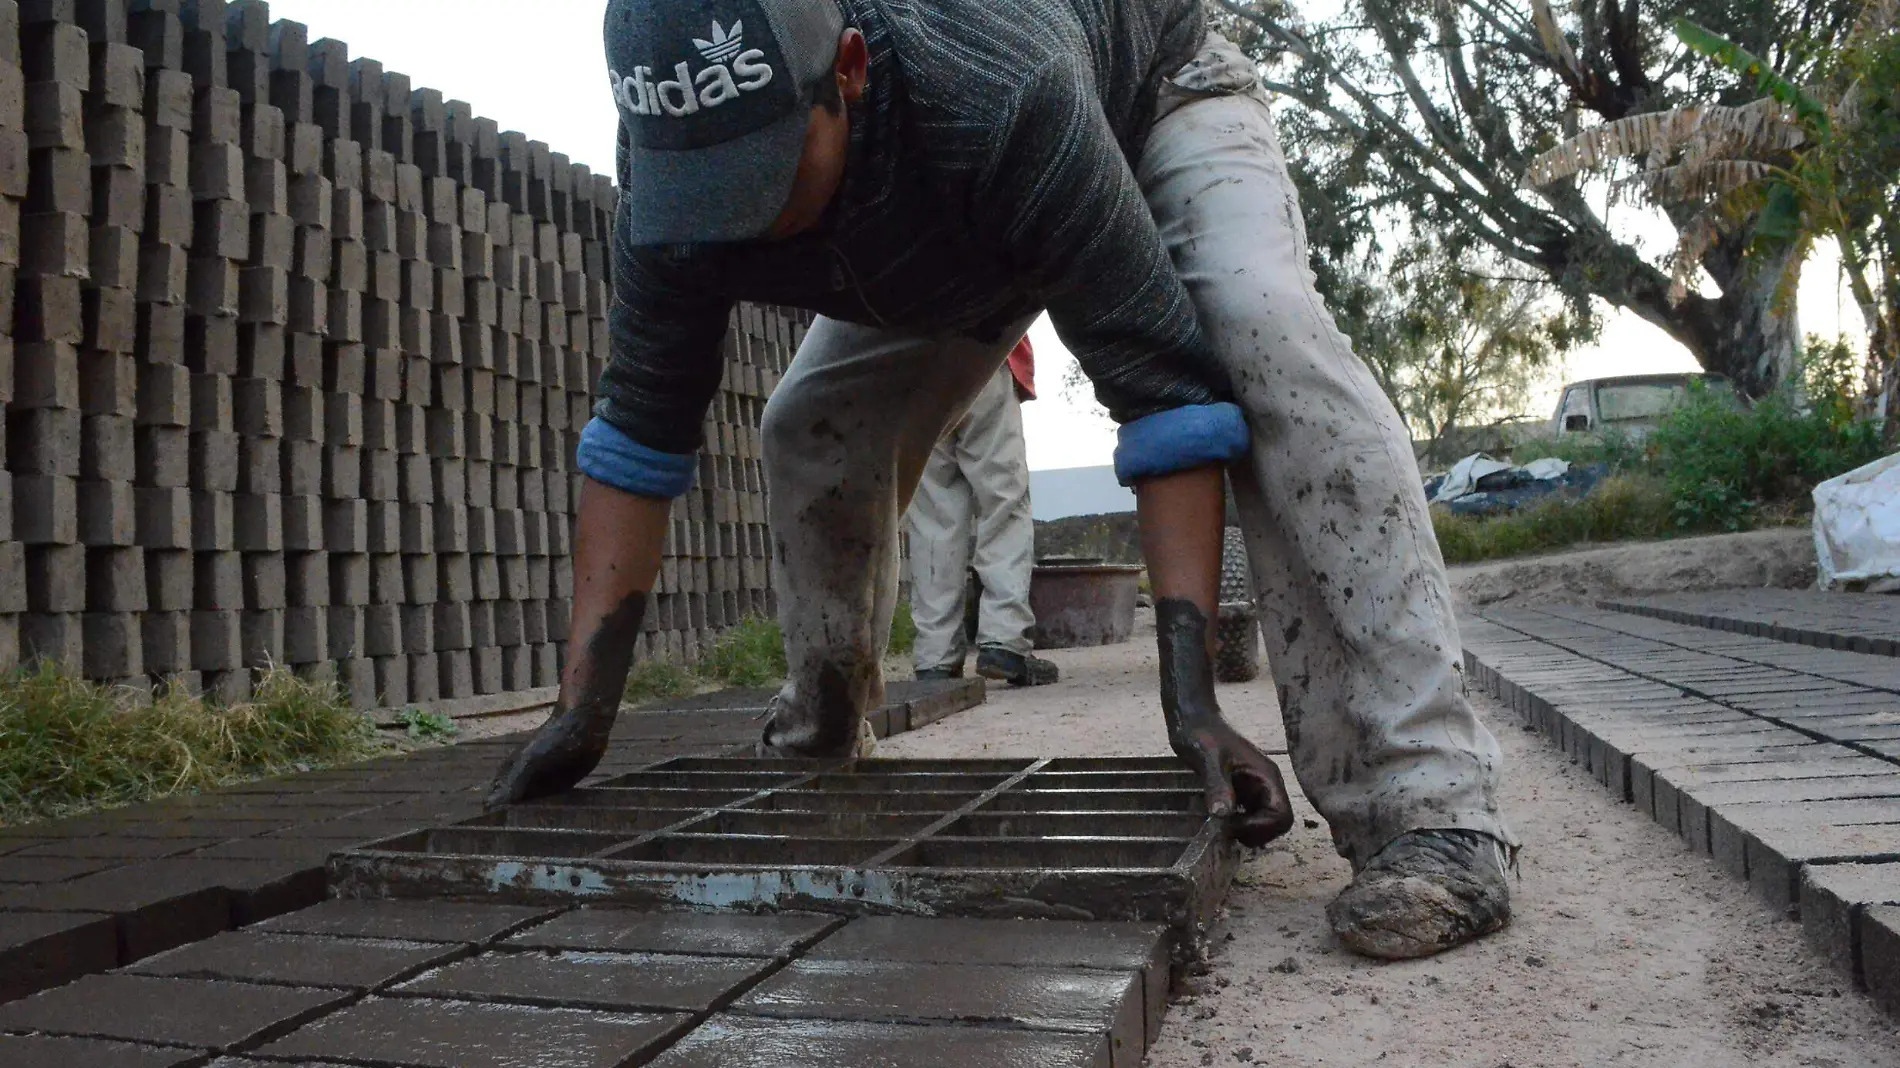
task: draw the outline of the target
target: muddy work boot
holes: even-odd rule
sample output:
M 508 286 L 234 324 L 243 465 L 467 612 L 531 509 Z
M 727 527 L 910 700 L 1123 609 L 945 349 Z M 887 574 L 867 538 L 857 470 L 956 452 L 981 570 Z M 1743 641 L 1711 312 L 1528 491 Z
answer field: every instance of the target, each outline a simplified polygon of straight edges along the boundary
M 1332 928 L 1347 948 L 1365 956 L 1387 960 L 1414 959 L 1441 953 L 1503 928 L 1511 918 L 1504 849 L 1497 840 L 1478 832 L 1462 830 L 1427 830 L 1406 833 L 1376 854 L 1326 910 Z
M 936 681 L 958 679 L 964 678 L 964 665 L 961 660 L 951 664 L 940 665 L 935 667 L 916 669 L 914 676 L 917 681 Z
M 985 678 L 1007 682 L 1016 686 L 1037 686 L 1057 683 L 1060 677 L 1059 668 L 1054 663 L 1028 654 L 1015 652 L 999 646 L 985 646 L 980 649 L 976 667 L 977 673 Z

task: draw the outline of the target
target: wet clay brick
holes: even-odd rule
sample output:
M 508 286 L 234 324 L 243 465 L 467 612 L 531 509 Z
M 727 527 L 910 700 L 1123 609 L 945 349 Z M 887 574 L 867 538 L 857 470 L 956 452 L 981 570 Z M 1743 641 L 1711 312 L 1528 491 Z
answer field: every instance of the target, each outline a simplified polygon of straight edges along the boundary
M 441 902 L 336 899 L 266 922 L 258 929 L 276 932 L 363 937 L 432 942 L 485 943 L 553 914 L 555 910 L 529 907 Z
M 209 936 L 230 927 L 230 892 L 199 876 L 177 872 L 156 876 L 146 869 L 165 862 L 102 871 L 70 882 L 33 887 L 0 896 L 0 907 L 52 911 L 71 910 L 117 914 L 121 959 L 133 960 Z
M 612 1068 L 645 1062 L 645 1057 L 684 1029 L 688 1018 L 411 999 L 372 999 L 342 1010 L 262 1048 L 261 1055 L 277 1059 L 344 1060 L 432 1068 L 513 1068 L 527 1064 L 540 1068 Z
M 0 1036 L 0 1063 L 10 1068 L 182 1068 L 199 1064 L 204 1054 L 196 1050 L 158 1047 L 92 1039 L 46 1036 Z
M 107 858 L 128 862 L 162 858 L 216 844 L 220 839 L 201 837 L 157 839 L 121 837 L 114 835 L 79 838 L 30 848 L 17 853 L 16 857 L 81 858 Z
M 1866 910 L 1860 920 L 1860 957 L 1863 981 L 1875 1000 L 1892 1013 L 1900 1014 L 1900 907 L 1878 906 Z
M 111 917 L 92 913 L 0 913 L 0 1001 L 8 1001 L 71 981 L 80 976 L 110 969 L 119 961 L 116 925 Z M 0 1064 L 13 1064 L 1 1055 Z
M 226 1051 L 244 1048 L 285 1033 L 351 996 L 337 991 L 123 975 L 94 975 L 0 1008 L 0 1028 L 70 1036 L 102 1038 Z
M 510 938 L 509 945 L 535 948 L 582 949 L 753 957 L 785 957 L 822 936 L 839 922 L 835 918 L 789 914 L 758 916 L 732 914 L 642 913 L 608 909 L 580 909 Z
M 899 1023 L 981 1021 L 1028 1030 L 1107 1036 L 1115 1068 L 1131 1068 L 1141 1063 L 1146 1040 L 1141 980 L 1139 974 L 1042 968 L 797 960 L 734 1004 L 734 1012 L 747 1015 Z
M 121 862 L 103 858 L 45 857 L 25 857 L 14 855 L 0 858 L 0 884 L 19 884 L 32 885 L 70 880 L 118 866 Z
M 1167 929 L 1158 925 L 1035 920 L 927 919 L 868 917 L 854 920 L 819 943 L 804 955 L 806 960 L 852 960 L 1091 969 L 1141 973 L 1143 979 L 1145 1011 L 1150 1038 L 1157 1033 L 1167 1007 L 1169 961 Z
M 1111 1063 L 1106 1041 L 1103 1037 L 959 1026 L 922 1026 L 852 1022 L 774 1020 L 718 1015 L 651 1062 L 653 1068 L 783 1068 L 799 1066 L 896 1065 L 912 1068 L 1107 1068 Z
M 612 1010 L 703 1012 L 723 1007 L 743 988 L 773 966 L 770 960 L 589 952 L 493 952 L 442 967 L 400 985 L 401 992 L 484 1001 L 490 1000 Z
M 185 946 L 135 964 L 125 971 L 144 975 L 265 982 L 314 987 L 338 987 L 363 990 L 376 989 L 408 977 L 428 967 L 442 964 L 467 951 L 461 947 L 435 943 L 263 934 L 244 931 L 224 933 L 206 941 Z

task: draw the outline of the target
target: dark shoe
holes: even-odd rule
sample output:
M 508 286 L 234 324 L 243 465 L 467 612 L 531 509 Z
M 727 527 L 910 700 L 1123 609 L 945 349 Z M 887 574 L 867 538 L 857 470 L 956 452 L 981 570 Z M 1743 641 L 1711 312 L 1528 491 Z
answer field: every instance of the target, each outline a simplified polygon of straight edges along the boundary
M 917 681 L 932 681 L 956 679 L 964 678 L 964 664 L 960 661 L 952 665 L 946 665 L 930 668 L 917 669 L 914 676 Z
M 1060 680 L 1059 668 L 1054 663 L 1028 654 L 1019 653 L 1000 647 L 986 646 L 980 649 L 976 667 L 977 673 L 985 678 L 1006 682 L 1018 686 L 1036 686 L 1052 684 Z
M 1343 944 L 1361 955 L 1386 960 L 1422 958 L 1451 949 L 1503 928 L 1510 920 L 1510 898 L 1503 845 L 1488 835 L 1466 830 L 1430 830 L 1407 833 L 1383 848 L 1328 907 L 1328 920 Z

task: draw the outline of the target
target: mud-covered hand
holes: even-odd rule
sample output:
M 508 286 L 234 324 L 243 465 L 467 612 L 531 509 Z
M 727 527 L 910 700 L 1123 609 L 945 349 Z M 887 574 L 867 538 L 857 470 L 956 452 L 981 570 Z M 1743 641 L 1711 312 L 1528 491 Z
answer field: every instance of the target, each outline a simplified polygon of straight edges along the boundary
M 586 634 L 577 634 L 569 646 L 572 659 L 562 685 L 554 714 L 504 764 L 484 801 L 488 810 L 567 791 L 593 771 L 606 752 L 631 663 L 633 648 L 647 601 L 644 591 L 627 597 Z
M 1164 597 L 1156 605 L 1161 674 L 1161 699 L 1171 746 L 1180 757 L 1202 776 L 1209 814 L 1227 819 L 1232 836 L 1247 847 L 1260 847 L 1290 830 L 1294 815 L 1282 776 L 1275 763 L 1224 719 L 1215 700 L 1211 660 L 1208 655 L 1208 619 L 1191 601 Z

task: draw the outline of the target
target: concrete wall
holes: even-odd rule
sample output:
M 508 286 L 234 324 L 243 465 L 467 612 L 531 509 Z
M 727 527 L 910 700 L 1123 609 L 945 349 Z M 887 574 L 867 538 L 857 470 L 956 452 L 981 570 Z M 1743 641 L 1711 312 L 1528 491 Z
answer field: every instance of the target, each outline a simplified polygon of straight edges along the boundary
M 0 505 L 0 663 L 55 656 L 95 679 L 142 683 L 173 677 L 225 697 L 242 697 L 266 662 L 337 675 L 361 706 L 472 696 L 556 681 L 569 609 L 573 451 L 604 356 L 612 182 L 329 40 L 309 41 L 301 24 L 271 20 L 265 3 L 206 0 L 0 0 L 0 302 L 0 401 L 5 401 Z M 643 653 L 689 656 L 723 626 L 771 606 L 757 418 L 803 327 L 781 314 L 748 308 L 735 317 L 725 385 L 711 413 L 699 487 L 679 504 Z

